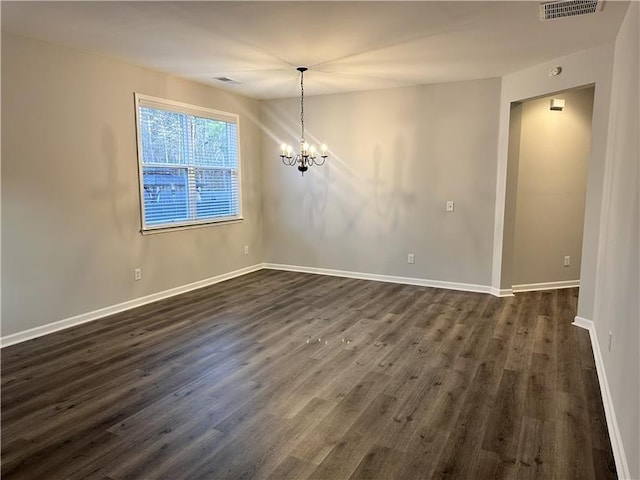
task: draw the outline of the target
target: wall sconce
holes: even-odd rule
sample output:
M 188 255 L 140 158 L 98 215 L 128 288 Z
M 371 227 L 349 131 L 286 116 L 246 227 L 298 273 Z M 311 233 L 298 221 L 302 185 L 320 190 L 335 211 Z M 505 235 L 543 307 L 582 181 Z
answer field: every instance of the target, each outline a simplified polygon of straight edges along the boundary
M 562 111 L 565 106 L 565 100 L 563 99 L 551 99 L 550 106 L 550 110 L 555 111 Z

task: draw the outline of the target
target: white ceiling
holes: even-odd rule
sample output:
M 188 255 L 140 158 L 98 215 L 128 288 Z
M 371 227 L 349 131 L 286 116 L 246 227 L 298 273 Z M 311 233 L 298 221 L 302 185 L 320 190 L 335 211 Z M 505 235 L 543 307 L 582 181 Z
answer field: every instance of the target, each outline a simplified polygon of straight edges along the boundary
M 291 97 L 299 94 L 297 65 L 305 65 L 311 68 L 305 76 L 305 94 L 312 95 L 500 76 L 519 69 L 613 40 L 627 8 L 627 2 L 605 2 L 603 11 L 594 14 L 545 22 L 539 21 L 539 3 L 527 1 L 504 2 L 488 1 L 456 2 L 215 2 L 3 2 L 1 8 L 3 30 L 85 51 L 104 55 L 258 98 Z M 239 84 L 223 84 L 213 78 L 223 76 L 236 80 Z

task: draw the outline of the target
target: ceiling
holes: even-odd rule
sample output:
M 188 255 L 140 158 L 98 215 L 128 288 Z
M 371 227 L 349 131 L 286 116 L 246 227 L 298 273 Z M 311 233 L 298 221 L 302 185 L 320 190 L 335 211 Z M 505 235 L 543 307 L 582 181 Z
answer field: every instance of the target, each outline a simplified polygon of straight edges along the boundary
M 607 1 L 602 11 L 594 14 L 543 22 L 539 18 L 539 3 L 526 1 L 420 2 L 241 2 L 150 2 L 3 2 L 1 11 L 3 30 L 140 65 L 257 98 L 278 98 L 298 95 L 298 65 L 310 66 L 305 76 L 305 94 L 310 95 L 364 90 L 500 76 L 551 59 L 614 40 L 628 3 Z M 227 77 L 239 83 L 222 83 L 214 77 Z

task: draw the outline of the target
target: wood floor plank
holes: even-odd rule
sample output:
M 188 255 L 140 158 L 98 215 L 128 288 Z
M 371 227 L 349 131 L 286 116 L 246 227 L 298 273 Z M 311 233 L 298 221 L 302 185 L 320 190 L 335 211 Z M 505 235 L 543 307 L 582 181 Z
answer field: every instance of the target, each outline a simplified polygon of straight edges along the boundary
M 296 447 L 292 451 L 293 455 L 313 463 L 320 464 L 329 453 L 335 445 L 339 444 L 343 435 L 356 420 L 361 413 L 384 387 L 388 380 L 386 375 L 375 372 L 368 372 L 349 392 L 336 406 L 317 428 L 310 430 L 303 435 Z
M 590 426 L 587 420 L 587 413 L 579 398 L 573 395 L 560 391 L 557 396 L 558 402 L 555 440 L 567 446 L 567 455 L 559 456 L 556 463 L 556 474 L 558 478 L 577 478 L 591 480 L 595 478 L 595 471 L 590 433 Z
M 474 293 L 290 272 L 263 270 L 3 349 L 1 353 L 2 478 L 26 480 L 295 479 L 401 479 L 610 479 L 616 474 L 588 333 L 573 327 L 578 289 L 525 293 L 503 299 Z
M 266 478 L 266 480 L 298 480 L 308 478 L 308 476 L 317 466 L 293 456 L 287 456 Z
M 552 421 L 556 414 L 556 397 L 555 366 L 552 358 L 545 354 L 534 353 L 531 358 L 530 366 L 527 372 L 524 412 L 525 416 L 545 421 Z
M 397 398 L 383 394 L 378 394 L 357 419 L 355 423 L 345 432 L 340 442 L 336 443 L 328 454 L 308 478 L 312 479 L 339 478 L 348 478 L 371 447 L 373 441 L 379 441 L 389 435 L 386 428 L 393 414 L 393 408 L 397 402 Z
M 538 315 L 536 324 L 535 326 L 532 352 L 542 354 L 555 358 L 556 353 L 557 331 L 554 318 L 543 315 Z
M 433 478 L 470 478 L 474 472 L 474 468 L 479 456 L 483 437 L 486 430 L 488 416 L 495 398 L 491 392 L 497 389 L 501 376 L 502 369 L 498 370 L 492 362 L 483 362 L 479 366 L 471 385 L 470 390 L 463 400 L 463 404 L 461 412 L 449 435 L 447 443 L 435 469 Z
M 422 434 L 415 436 L 400 462 L 396 467 L 393 475 L 388 477 L 401 480 L 408 479 L 425 480 L 433 478 L 448 478 L 443 476 L 442 472 L 438 475 L 433 475 L 439 463 L 439 460 L 445 451 L 447 444 L 447 435 L 438 431 L 433 430 L 426 434 Z
M 422 443 L 432 441 L 438 435 L 447 435 L 451 432 L 459 417 L 471 382 L 476 373 L 478 365 L 469 360 L 459 357 L 451 369 L 439 369 L 440 378 L 436 377 L 432 386 L 434 394 L 429 411 L 419 420 L 420 426 L 408 444 L 408 448 L 412 448 L 415 441 L 419 444 L 418 448 L 422 448 Z
M 511 471 L 512 473 L 511 478 L 521 480 L 538 479 L 543 478 L 548 479 L 552 479 L 556 478 L 555 473 L 556 455 L 554 447 L 555 441 L 555 424 L 550 422 L 524 416 L 522 422 L 522 426 L 520 439 L 518 448 L 517 463 Z
M 404 455 L 400 452 L 387 447 L 377 445 L 373 445 L 367 453 L 362 458 L 355 471 L 349 476 L 349 480 L 363 480 L 388 479 L 395 478 L 395 474 L 398 467 L 401 462 Z
M 510 462 L 516 457 L 524 410 L 525 390 L 526 384 L 521 372 L 504 369 L 500 381 L 495 401 L 487 421 L 482 449 L 499 454 L 504 461 Z
M 609 446 L 607 441 L 608 435 L 608 431 L 604 409 L 600 403 L 596 402 L 586 402 L 588 410 L 589 422 L 593 447 L 600 450 L 606 451 Z M 583 377 L 583 384 L 585 388 L 585 394 L 587 398 L 600 398 L 600 391 L 597 374 L 596 370 L 589 368 L 582 369 Z

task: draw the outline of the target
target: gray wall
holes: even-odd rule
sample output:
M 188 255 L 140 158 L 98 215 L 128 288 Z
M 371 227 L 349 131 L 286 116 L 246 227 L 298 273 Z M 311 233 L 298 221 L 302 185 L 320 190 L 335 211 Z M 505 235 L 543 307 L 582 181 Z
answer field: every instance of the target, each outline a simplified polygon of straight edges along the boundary
M 134 66 L 3 33 L 2 40 L 2 335 L 7 335 L 232 271 L 258 263 L 262 260 L 260 129 L 255 122 L 259 115 L 259 102 Z M 239 223 L 141 236 L 140 222 L 133 91 L 240 114 L 244 222 Z M 134 267 L 142 267 L 142 281 L 133 282 Z M 243 245 L 250 245 L 250 255 L 244 256 Z
M 331 155 L 325 166 L 308 172 L 302 179 L 296 168 L 283 166 L 277 156 L 279 142 L 295 143 L 298 135 L 299 102 L 296 98 L 263 102 L 262 120 L 271 134 L 263 137 L 263 197 L 266 262 L 473 284 L 488 286 L 490 282 L 496 166 L 496 147 L 500 83 L 498 79 L 484 80 L 305 98 L 305 122 L 312 140 L 327 143 Z M 446 200 L 455 200 L 455 212 L 445 211 Z M 407 264 L 407 253 L 415 253 L 415 265 Z
M 611 112 L 604 184 L 596 289 L 594 321 L 621 436 L 629 466 L 630 478 L 640 479 L 640 279 L 640 199 L 639 195 L 640 155 L 639 135 L 640 129 L 640 61 L 640 4 L 632 1 L 616 41 L 613 71 Z M 610 330 L 613 334 L 611 352 L 607 349 Z
M 522 285 L 576 280 L 580 279 L 580 270 L 588 162 L 590 154 L 591 134 L 591 121 L 593 110 L 593 87 L 563 92 L 553 96 L 523 102 L 521 119 L 513 116 L 511 122 L 521 123 L 518 161 L 516 210 L 514 230 L 513 285 Z M 567 105 L 563 111 L 550 111 L 551 98 L 563 98 Z M 571 256 L 570 265 L 566 268 L 563 263 L 566 255 Z

